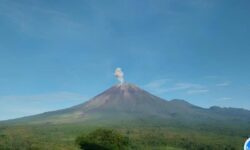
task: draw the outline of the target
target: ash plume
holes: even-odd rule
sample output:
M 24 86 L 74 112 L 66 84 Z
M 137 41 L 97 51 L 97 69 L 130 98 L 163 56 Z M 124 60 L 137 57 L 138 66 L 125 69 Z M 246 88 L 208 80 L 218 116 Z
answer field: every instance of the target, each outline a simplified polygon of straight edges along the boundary
M 115 69 L 115 74 L 114 72 L 115 77 L 119 80 L 120 84 L 123 84 L 124 82 L 124 75 L 121 68 L 120 69 L 119 67 Z

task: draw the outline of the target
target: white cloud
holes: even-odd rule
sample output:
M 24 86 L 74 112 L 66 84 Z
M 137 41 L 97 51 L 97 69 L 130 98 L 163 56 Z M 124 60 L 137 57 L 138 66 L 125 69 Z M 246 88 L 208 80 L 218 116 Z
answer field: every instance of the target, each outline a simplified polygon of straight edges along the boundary
M 209 75 L 211 76 L 206 76 L 203 78 L 208 79 L 217 79 L 218 77 L 219 76 Z
M 178 83 L 174 85 L 174 87 L 167 89 L 170 91 L 177 91 L 181 90 L 186 92 L 188 94 L 197 94 L 206 93 L 210 91 L 204 86 L 199 84 L 187 83 Z
M 55 93 L 44 94 L 30 95 L 26 95 L 8 96 L 0 96 L 0 101 L 7 101 L 5 102 L 14 101 L 34 102 L 49 101 L 69 101 L 84 100 L 85 98 L 85 97 L 79 94 L 70 92 L 59 92 Z
M 158 79 L 160 80 L 155 80 L 145 85 L 146 88 L 159 88 L 163 87 L 166 83 L 167 82 L 172 80 L 170 79 Z
M 210 91 L 204 86 L 199 84 L 189 83 L 178 83 L 172 84 L 172 87 L 166 84 L 168 81 L 172 81 L 168 79 L 162 79 L 160 80 L 156 80 L 149 83 L 144 87 L 158 94 L 169 92 L 175 92 L 179 91 L 184 92 L 188 94 L 195 94 L 206 93 Z
M 165 93 L 166 91 L 167 82 L 172 81 L 172 79 L 158 79 L 160 80 L 155 80 L 150 82 L 144 86 L 145 88 L 157 94 Z
M 0 120 L 3 120 L 10 119 L 37 114 L 45 112 L 50 111 L 66 108 L 82 103 L 86 101 L 86 97 L 83 96 L 79 94 L 70 92 L 59 92 L 55 93 L 43 94 L 32 95 L 2 96 L 0 96 Z
M 188 89 L 187 94 L 197 94 L 206 93 L 210 91 L 206 89 L 195 89 L 193 90 L 189 90 Z
M 48 7 L 43 7 L 37 3 L 27 4 L 29 3 L 21 3 L 17 1 L 5 1 L 0 4 L 0 16 L 7 20 L 8 20 L 8 22 L 14 25 L 16 30 L 20 31 L 31 36 L 35 36 L 43 38 L 49 38 L 59 34 L 61 36 L 62 36 L 61 31 L 61 29 L 63 29 L 63 33 L 67 35 L 75 34 L 79 32 L 81 30 L 83 30 L 83 26 L 79 21 L 73 20 L 71 16 L 68 14 L 62 11 L 55 10 L 47 8 Z M 38 16 L 44 16 L 42 17 L 36 17 Z
M 187 83 L 176 83 L 173 87 L 168 89 L 170 91 L 184 90 L 189 89 L 200 89 L 205 88 L 203 86 L 199 84 Z
M 218 98 L 217 100 L 222 101 L 232 100 L 232 98 L 230 97 L 220 97 L 222 98 Z
M 229 86 L 231 83 L 232 82 L 227 81 L 225 82 L 224 82 L 216 84 L 216 86 L 221 87 Z

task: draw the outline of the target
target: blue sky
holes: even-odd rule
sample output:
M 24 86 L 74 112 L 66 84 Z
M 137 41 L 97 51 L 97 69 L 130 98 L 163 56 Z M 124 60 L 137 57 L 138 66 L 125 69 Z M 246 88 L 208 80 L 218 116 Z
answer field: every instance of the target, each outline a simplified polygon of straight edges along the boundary
M 246 0 L 237 1 L 233 0 L 146 0 L 142 1 L 126 0 L 75 0 L 71 1 L 61 0 L 0 0 L 0 120 L 9 119 L 72 106 L 83 102 L 94 96 L 118 82 L 113 75 L 115 68 L 119 66 L 123 69 L 126 81 L 134 84 L 168 100 L 177 98 L 184 99 L 193 104 L 207 108 L 214 105 L 225 107 L 234 107 L 250 109 L 250 41 L 250 1 Z

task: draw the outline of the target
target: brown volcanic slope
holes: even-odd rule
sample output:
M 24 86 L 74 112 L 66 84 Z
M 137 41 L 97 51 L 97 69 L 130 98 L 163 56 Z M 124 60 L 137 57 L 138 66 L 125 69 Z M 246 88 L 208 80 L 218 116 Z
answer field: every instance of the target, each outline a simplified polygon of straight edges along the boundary
M 56 111 L 48 112 L 42 114 L 6 121 L 5 123 L 31 124 L 50 123 L 54 124 L 67 123 L 79 123 L 86 124 L 90 123 L 95 124 L 122 124 L 126 123 L 129 124 L 133 123 L 135 124 L 139 123 L 145 125 L 149 124 L 162 125 L 179 125 L 183 126 L 204 125 L 204 124 L 216 126 L 233 126 L 248 127 L 250 122 L 250 111 L 241 109 L 213 107 L 207 109 L 195 106 L 183 100 L 175 100 L 167 101 L 151 94 L 141 89 L 134 85 L 125 83 L 127 84 L 115 85 L 107 90 L 84 103 L 70 108 Z

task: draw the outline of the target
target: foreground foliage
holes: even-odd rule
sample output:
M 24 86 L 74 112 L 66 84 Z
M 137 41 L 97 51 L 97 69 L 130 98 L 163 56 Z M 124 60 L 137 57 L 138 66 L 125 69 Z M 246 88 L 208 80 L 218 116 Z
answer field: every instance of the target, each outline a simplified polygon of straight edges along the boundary
M 86 150 L 124 150 L 128 149 L 129 142 L 128 138 L 124 136 L 118 132 L 114 130 L 106 129 L 98 129 L 86 135 L 85 134 L 78 137 L 77 136 L 76 142 L 80 147 L 81 149 Z

